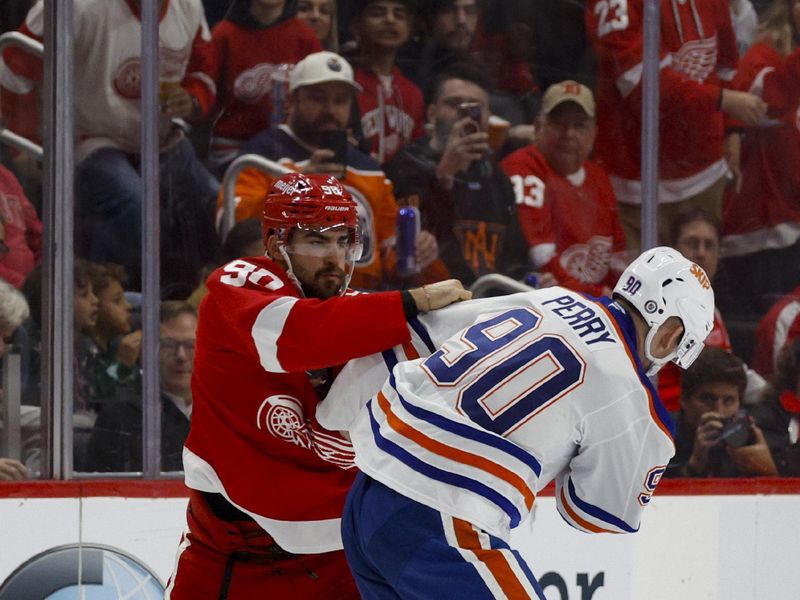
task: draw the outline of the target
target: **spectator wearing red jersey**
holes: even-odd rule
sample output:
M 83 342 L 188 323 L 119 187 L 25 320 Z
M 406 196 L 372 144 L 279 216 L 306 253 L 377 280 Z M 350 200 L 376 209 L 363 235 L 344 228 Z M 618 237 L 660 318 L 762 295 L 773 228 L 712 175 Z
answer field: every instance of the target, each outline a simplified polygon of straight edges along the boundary
M 267 598 L 301 600 L 354 600 L 359 597 L 343 554 L 340 527 L 345 497 L 355 475 L 352 445 L 341 433 L 324 429 L 316 419 L 316 409 L 338 367 L 347 361 L 411 341 L 407 319 L 413 320 L 421 309 L 434 309 L 471 296 L 454 280 L 404 292 L 355 293 L 348 286 L 360 248 L 357 206 L 350 194 L 333 176 L 293 174 L 277 177 L 261 204 L 265 255 L 234 260 L 216 270 L 208 279 L 209 293 L 200 306 L 192 382 L 192 424 L 183 455 L 186 483 L 190 490 L 188 528 L 179 546 L 176 570 L 166 590 L 170 599 Z
M 660 243 L 667 243 L 670 223 L 675 213 L 697 207 L 719 217 L 728 171 L 738 172 L 737 135 L 726 140 L 724 119 L 729 117 L 751 124 L 759 122 L 765 113 L 765 103 L 753 94 L 727 89 L 737 66 L 738 52 L 727 0 L 661 0 L 660 56 L 659 153 L 658 211 Z M 644 0 L 614 3 L 603 0 L 589 0 L 585 12 L 587 29 L 599 56 L 597 160 L 608 170 L 618 199 L 620 216 L 630 252 L 637 253 L 640 242 L 641 199 L 643 14 Z
M 627 264 L 625 238 L 617 213 L 616 199 L 607 175 L 601 167 L 589 159 L 596 135 L 595 104 L 591 91 L 586 87 L 574 81 L 567 80 L 550 86 L 543 97 L 542 110 L 538 119 L 536 142 L 507 156 L 500 164 L 514 185 L 520 223 L 528 244 L 530 258 L 534 268 L 550 274 L 556 284 L 597 296 L 608 294 Z
M 772 377 L 777 359 L 782 349 L 789 343 L 800 335 L 800 286 L 781 298 L 775 303 L 761 320 L 756 330 L 756 339 L 753 360 L 753 366 L 763 377 Z
M 281 124 L 284 119 L 288 101 L 288 78 L 293 65 L 309 54 L 323 49 L 314 30 L 296 16 L 296 0 L 234 0 L 226 16 L 213 30 L 211 42 L 204 57 L 204 72 L 217 86 L 216 110 L 210 143 L 209 162 L 213 170 L 220 173 L 235 158 L 244 142 L 256 132 Z
M 412 0 L 357 0 L 353 6 L 354 13 L 351 22 L 351 29 L 358 42 L 358 53 L 352 60 L 356 79 L 362 89 L 358 96 L 362 133 L 369 145 L 370 153 L 381 165 L 387 163 L 401 147 L 422 136 L 424 132 L 425 107 L 422 93 L 418 87 L 403 75 L 395 64 L 398 50 L 410 38 L 413 4 Z
M 3 233 L 1 241 L 5 246 L 0 246 L 0 277 L 20 289 L 26 278 L 40 260 L 42 241 L 42 225 L 33 206 L 27 198 L 18 180 L 8 169 L 0 165 L 0 227 Z
M 793 0 L 775 0 L 763 17 L 759 38 L 742 59 L 734 84 L 737 89 L 750 91 L 767 102 L 769 119 L 745 130 L 741 151 L 742 178 L 740 191 L 726 198 L 723 214 L 723 243 L 722 250 L 725 278 L 719 281 L 722 293 L 741 298 L 745 293 L 757 299 L 765 295 L 775 296 L 789 292 L 797 284 L 797 265 L 800 260 L 800 171 L 796 166 L 800 160 L 800 17 L 800 3 Z

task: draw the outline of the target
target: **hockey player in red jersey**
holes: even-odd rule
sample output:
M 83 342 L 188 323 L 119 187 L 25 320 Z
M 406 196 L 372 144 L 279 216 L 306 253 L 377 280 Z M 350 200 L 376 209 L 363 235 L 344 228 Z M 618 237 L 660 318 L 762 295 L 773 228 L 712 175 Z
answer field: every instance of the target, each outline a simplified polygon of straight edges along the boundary
M 406 318 L 471 296 L 454 279 L 405 292 L 358 294 L 347 288 L 360 248 L 355 202 L 335 178 L 319 175 L 290 174 L 277 179 L 264 200 L 263 225 L 267 256 L 243 258 L 220 267 L 208 280 L 209 293 L 201 304 L 192 388 L 194 404 L 191 429 L 184 451 L 185 482 L 191 491 L 187 514 L 188 526 L 179 546 L 176 568 L 166 590 L 167 599 L 270 598 L 348 599 L 359 598 L 341 549 L 340 523 L 344 499 L 355 475 L 351 442 L 337 432 L 325 430 L 316 420 L 315 409 L 332 375 L 332 366 L 410 341 Z

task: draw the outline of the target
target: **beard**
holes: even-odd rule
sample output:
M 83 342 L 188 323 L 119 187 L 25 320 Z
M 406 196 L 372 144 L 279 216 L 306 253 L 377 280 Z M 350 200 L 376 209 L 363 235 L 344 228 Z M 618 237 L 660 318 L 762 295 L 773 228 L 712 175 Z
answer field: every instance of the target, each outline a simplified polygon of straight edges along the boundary
M 312 297 L 324 300 L 339 295 L 346 276 L 345 272 L 337 267 L 328 267 L 316 271 L 311 282 L 307 284 L 303 284 L 304 291 L 308 297 Z
M 319 147 L 322 141 L 322 132 L 332 130 L 341 130 L 346 128 L 346 124 L 343 125 L 330 115 L 324 115 L 311 122 L 306 122 L 296 119 L 290 124 L 291 129 L 298 138 L 311 145 Z

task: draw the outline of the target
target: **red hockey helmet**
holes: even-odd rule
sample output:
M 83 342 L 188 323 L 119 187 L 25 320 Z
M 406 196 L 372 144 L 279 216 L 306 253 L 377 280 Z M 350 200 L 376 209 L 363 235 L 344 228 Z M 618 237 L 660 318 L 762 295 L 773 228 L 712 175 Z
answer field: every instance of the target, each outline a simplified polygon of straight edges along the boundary
M 290 173 L 276 179 L 267 194 L 263 208 L 263 228 L 265 244 L 272 233 L 287 234 L 293 228 L 313 229 L 322 231 L 340 226 L 346 226 L 354 232 L 354 242 L 358 241 L 358 226 L 357 206 L 350 194 L 337 179 L 329 175 Z

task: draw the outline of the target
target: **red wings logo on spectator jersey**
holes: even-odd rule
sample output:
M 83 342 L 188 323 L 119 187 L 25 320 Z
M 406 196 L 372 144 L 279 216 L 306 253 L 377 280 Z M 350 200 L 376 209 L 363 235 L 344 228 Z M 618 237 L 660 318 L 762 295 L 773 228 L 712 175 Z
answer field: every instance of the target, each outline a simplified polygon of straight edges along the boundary
M 233 85 L 234 95 L 238 100 L 250 104 L 255 104 L 272 92 L 273 83 L 286 84 L 293 65 L 285 64 L 261 63 L 244 71 L 238 75 Z
M 695 81 L 704 82 L 715 68 L 717 61 L 717 38 L 715 36 L 709 39 L 695 40 L 687 42 L 676 52 L 672 54 L 672 68 Z
M 302 405 L 297 399 L 286 395 L 274 395 L 265 399 L 259 408 L 257 415 L 257 427 L 261 430 L 265 429 L 272 435 L 284 441 L 295 444 L 305 449 L 312 449 L 322 459 L 344 469 L 352 468 L 354 464 L 354 453 L 352 444 L 338 433 L 315 430 L 305 417 Z

